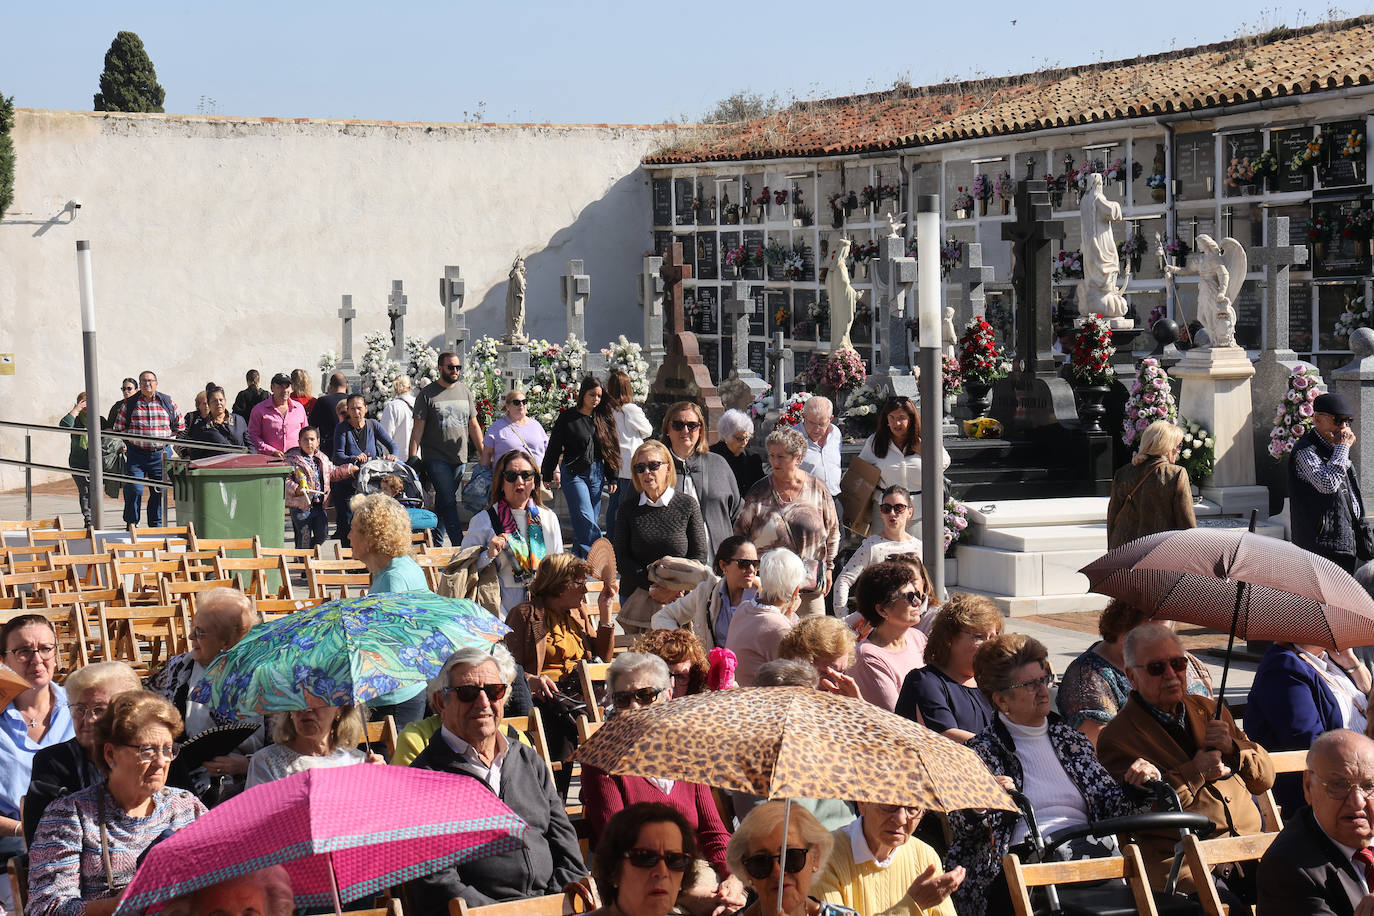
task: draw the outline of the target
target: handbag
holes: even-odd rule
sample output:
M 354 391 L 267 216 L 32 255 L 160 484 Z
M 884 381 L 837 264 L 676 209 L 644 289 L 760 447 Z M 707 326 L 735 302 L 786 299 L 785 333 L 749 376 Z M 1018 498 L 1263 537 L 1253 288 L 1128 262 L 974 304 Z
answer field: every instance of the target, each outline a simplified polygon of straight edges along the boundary
M 465 478 L 462 488 L 462 501 L 465 507 L 475 513 L 491 503 L 492 467 L 472 462 L 467 465 L 465 472 Z
M 881 479 L 881 470 L 867 461 L 857 457 L 852 460 L 841 481 L 839 499 L 843 510 L 845 526 L 862 537 L 866 537 L 871 529 L 872 520 L 871 501 Z

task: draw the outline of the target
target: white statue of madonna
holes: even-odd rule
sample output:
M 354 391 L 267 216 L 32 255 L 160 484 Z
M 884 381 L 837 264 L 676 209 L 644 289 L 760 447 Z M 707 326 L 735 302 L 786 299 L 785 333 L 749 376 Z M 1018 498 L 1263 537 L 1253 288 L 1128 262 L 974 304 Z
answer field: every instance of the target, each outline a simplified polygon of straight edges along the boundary
M 858 295 L 851 283 L 847 264 L 847 260 L 852 243 L 850 239 L 841 237 L 835 244 L 830 254 L 825 284 L 829 304 L 830 320 L 830 340 L 832 352 L 842 349 L 853 349 L 849 331 L 854 320 Z
M 1109 327 L 1118 328 L 1130 325 L 1125 316 L 1129 307 L 1124 292 L 1130 276 L 1128 267 L 1126 283 L 1117 285 L 1120 268 L 1119 256 L 1111 224 L 1123 220 L 1121 206 L 1107 199 L 1103 191 L 1103 180 L 1100 172 L 1088 175 L 1088 184 L 1080 205 L 1083 277 L 1078 286 L 1079 313 L 1083 318 L 1095 313 L 1108 320 Z

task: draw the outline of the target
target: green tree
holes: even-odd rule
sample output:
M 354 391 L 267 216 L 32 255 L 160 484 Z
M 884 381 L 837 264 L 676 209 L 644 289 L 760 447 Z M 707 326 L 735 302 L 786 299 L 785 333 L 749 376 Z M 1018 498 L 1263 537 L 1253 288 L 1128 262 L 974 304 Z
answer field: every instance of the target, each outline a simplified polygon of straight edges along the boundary
M 104 59 L 104 69 L 100 78 L 100 91 L 94 97 L 94 108 L 98 111 L 147 112 L 164 112 L 165 91 L 157 81 L 155 69 L 138 34 L 128 31 L 119 31 Z
M 12 139 L 10 135 L 14 122 L 13 98 L 0 94 L 0 218 L 2 218 L 13 200 L 14 167 L 16 158 Z

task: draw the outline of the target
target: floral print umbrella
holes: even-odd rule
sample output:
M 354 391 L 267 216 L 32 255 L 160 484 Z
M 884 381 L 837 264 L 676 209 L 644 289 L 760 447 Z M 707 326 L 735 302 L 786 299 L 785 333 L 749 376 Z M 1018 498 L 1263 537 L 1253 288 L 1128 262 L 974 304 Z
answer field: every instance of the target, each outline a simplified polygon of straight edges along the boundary
M 215 659 L 206 669 L 205 678 L 192 689 L 191 698 L 210 707 L 216 715 L 226 718 L 315 707 L 360 704 L 432 678 L 455 651 L 464 647 L 491 648 L 510 628 L 476 602 L 442 597 L 423 591 L 368 595 L 331 601 L 254 627 L 238 644 Z

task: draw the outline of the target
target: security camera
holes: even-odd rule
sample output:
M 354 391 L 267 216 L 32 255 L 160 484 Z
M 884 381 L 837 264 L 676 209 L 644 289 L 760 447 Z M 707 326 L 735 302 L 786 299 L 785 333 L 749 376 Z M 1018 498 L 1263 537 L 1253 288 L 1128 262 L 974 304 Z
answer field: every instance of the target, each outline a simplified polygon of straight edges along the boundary
M 80 209 L 82 206 L 81 200 L 77 199 L 73 199 L 68 201 L 67 205 L 67 209 L 72 210 Z

